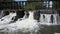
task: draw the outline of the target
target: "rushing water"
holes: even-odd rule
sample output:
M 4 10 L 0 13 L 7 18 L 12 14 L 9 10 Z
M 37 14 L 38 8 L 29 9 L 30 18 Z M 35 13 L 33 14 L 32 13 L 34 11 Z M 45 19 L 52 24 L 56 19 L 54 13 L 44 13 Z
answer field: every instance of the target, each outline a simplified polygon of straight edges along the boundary
M 33 12 L 29 11 L 29 18 L 26 19 L 24 20 L 19 21 L 18 19 L 15 23 L 7 24 L 7 25 L 2 25 L 0 26 L 0 29 L 4 29 L 2 30 L 3 32 L 8 32 L 8 34 L 13 34 L 15 33 L 18 34 L 18 32 L 20 32 L 20 34 L 21 34 L 21 32 L 25 34 L 26 32 L 30 32 L 30 34 L 33 34 L 35 32 L 35 34 L 36 34 L 36 32 L 38 32 L 39 28 L 37 21 L 33 19 Z M 2 19 L 4 19 L 6 21 L 8 20 L 9 22 L 8 23 L 9 23 L 12 17 L 13 14 L 12 15 L 10 14 L 8 16 L 3 17 Z M 7 23 L 5 22 L 5 23 Z M 10 18 L 10 19 L 9 19 Z M 6 20 L 5 19 L 6 19 Z M 4 21 L 3 22 L 4 22 Z M 3 23 L 4 24 L 4 23 Z
M 40 23 L 46 24 L 50 23 L 48 24 L 57 24 L 58 23 L 57 20 L 57 15 L 59 14 L 39 14 L 41 15 L 40 19 Z
M 0 19 L 0 25 L 10 23 L 8 22 L 13 21 L 11 20 L 12 18 L 12 17 L 16 16 L 16 13 L 10 13 L 9 15 L 5 16 Z
M 29 11 L 29 16 L 30 17 L 26 18 L 25 19 L 26 15 L 21 19 L 23 20 L 19 20 L 19 19 L 15 22 L 11 23 L 11 21 L 14 21 L 10 19 L 12 19 L 12 17 L 16 16 L 16 13 L 10 13 L 9 15 L 5 16 L 0 19 L 0 29 L 1 31 L 0 32 L 4 32 L 4 34 L 27 34 L 25 33 L 32 34 L 38 34 L 36 33 L 40 30 L 39 26 L 40 27 L 38 22 L 36 22 L 38 21 L 34 19 L 34 11 Z M 41 15 L 40 18 L 40 25 L 42 23 L 43 24 L 47 24 L 52 23 L 53 24 L 57 24 L 57 17 L 56 19 L 57 15 L 58 14 L 39 14 Z M 38 13 L 37 12 L 37 14 L 38 14 Z M 9 23 L 10 23 L 10 24 L 9 25 Z

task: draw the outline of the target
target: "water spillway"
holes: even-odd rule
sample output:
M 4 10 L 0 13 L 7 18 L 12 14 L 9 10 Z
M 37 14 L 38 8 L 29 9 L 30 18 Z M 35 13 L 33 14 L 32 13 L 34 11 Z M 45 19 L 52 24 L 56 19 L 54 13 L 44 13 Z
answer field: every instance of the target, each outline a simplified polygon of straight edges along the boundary
M 15 19 L 12 20 L 12 18 L 16 16 L 16 13 L 9 13 L 9 15 L 7 15 L 1 18 L 0 21 L 0 26 L 1 24 L 0 29 L 1 31 L 0 32 L 5 32 L 5 34 L 8 34 L 6 33 L 11 34 L 23 34 L 27 33 L 32 34 L 37 34 L 37 32 L 41 29 L 39 28 L 40 26 L 38 25 L 42 24 L 49 24 L 47 25 L 52 24 L 57 24 L 57 15 L 59 14 L 42 14 L 38 11 L 39 12 L 31 11 L 27 12 L 29 13 L 28 19 L 26 16 L 26 13 L 23 18 L 18 18 L 18 20 L 16 20 L 16 21 L 11 23 L 11 21 L 15 21 L 13 20 Z M 20 17 L 19 14 L 18 16 Z M 39 17 L 39 15 L 40 15 L 40 16 Z M 1 19 L 2 19 L 2 20 L 1 21 Z M 20 20 L 21 19 L 23 20 Z M 41 21 L 38 21 L 39 20 Z M 41 24 L 39 24 L 39 23 L 40 23 Z
M 1 26 L 3 25 L 1 25 L 0 29 L 4 29 L 2 31 L 7 33 L 8 31 L 8 34 L 11 34 L 9 33 L 14 34 L 14 33 L 18 34 L 19 31 L 21 34 L 21 32 L 25 34 L 26 32 L 30 32 L 30 34 L 34 34 L 35 31 L 35 34 L 36 34 L 37 31 L 38 33 L 39 28 L 38 23 L 35 19 L 34 21 L 33 13 L 35 12 L 29 11 L 29 17 L 26 19 L 20 21 L 18 20 L 14 23 L 9 24 L 5 25 Z
M 57 24 L 58 23 L 57 20 L 57 15 L 59 14 L 39 14 L 41 15 L 40 19 L 41 23 L 48 23 Z M 44 15 L 44 16 L 43 17 L 43 15 Z

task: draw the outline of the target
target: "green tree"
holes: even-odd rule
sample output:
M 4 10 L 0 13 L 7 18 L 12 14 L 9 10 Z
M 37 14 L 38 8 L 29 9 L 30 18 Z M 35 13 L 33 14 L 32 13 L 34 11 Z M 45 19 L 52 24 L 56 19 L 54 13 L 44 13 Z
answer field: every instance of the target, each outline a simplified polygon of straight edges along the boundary
M 26 0 L 29 1 L 40 1 L 38 2 L 27 2 L 25 8 L 28 9 L 41 9 L 45 6 L 43 6 L 43 1 L 41 0 Z

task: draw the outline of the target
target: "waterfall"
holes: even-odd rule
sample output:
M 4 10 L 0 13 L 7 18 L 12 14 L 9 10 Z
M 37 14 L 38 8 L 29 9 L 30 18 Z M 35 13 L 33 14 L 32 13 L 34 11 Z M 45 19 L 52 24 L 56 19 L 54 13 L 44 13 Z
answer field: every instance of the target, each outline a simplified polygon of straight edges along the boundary
M 41 23 L 45 22 L 43 20 L 43 14 L 39 14 L 41 15 L 40 20 Z
M 39 14 L 41 15 L 40 19 L 40 23 L 48 23 L 57 24 L 57 14 Z
M 57 14 L 52 15 L 54 16 L 54 20 L 53 20 L 56 25 L 57 23 L 57 17 L 56 19 L 57 15 Z
M 15 15 L 16 17 L 16 13 L 10 13 L 10 14 L 3 17 L 2 17 L 0 21 L 0 25 L 5 24 L 11 23 L 9 22 L 13 20 L 11 20 Z
M 45 14 L 46 19 L 45 17 L 46 23 L 48 23 L 50 22 L 50 15 L 49 14 Z
M 33 17 L 33 13 L 34 12 L 30 11 L 29 12 L 30 16 L 29 14 L 29 19 L 33 19 L 32 20 L 35 18 Z
M 43 23 L 49 23 L 50 21 L 50 15 L 48 14 L 41 14 L 40 21 Z
M 50 18 L 51 20 L 49 21 L 53 24 L 57 24 L 57 14 L 51 14 Z M 52 16 L 52 17 L 51 18 L 51 16 Z
M 30 32 L 30 34 L 34 34 L 32 33 L 36 34 L 37 34 L 37 33 L 39 29 L 39 27 L 37 21 L 35 20 L 34 19 L 33 13 L 35 12 L 31 11 L 33 12 L 29 11 L 29 17 L 26 19 L 19 21 L 17 21 L 14 23 L 9 24 L 2 28 L 2 29 L 4 28 L 6 28 L 2 31 L 7 32 L 9 33 L 7 34 L 11 33 L 12 34 L 12 32 L 15 33 L 16 31 L 16 34 L 18 34 L 18 32 L 22 33 L 20 32 L 24 33 L 28 32 L 26 33 Z M 10 13 L 10 15 L 11 15 L 11 14 Z M 8 20 L 8 19 L 7 18 L 7 20 Z
M 23 18 L 25 19 L 29 17 L 29 12 L 27 11 L 24 12 L 25 14 Z
M 25 19 L 20 21 L 20 20 L 17 20 L 16 22 L 10 23 L 10 24 L 2 25 L 6 23 L 9 23 L 10 21 L 12 21 L 11 19 L 12 19 L 12 17 L 16 16 L 16 13 L 11 13 L 9 15 L 2 17 L 1 19 L 3 19 L 2 21 L 0 21 L 0 24 L 1 24 L 0 29 L 1 31 L 0 32 L 5 32 L 9 34 L 21 34 L 22 33 L 22 34 L 29 33 L 29 34 L 37 34 L 38 30 L 40 30 L 39 26 L 40 24 L 38 25 L 38 23 L 37 20 L 35 20 L 33 15 L 34 15 L 34 11 L 29 11 L 29 17 L 28 18 L 25 18 L 26 17 L 26 15 L 23 18 L 25 18 Z M 51 23 L 51 15 L 53 15 L 53 17 L 54 19 L 53 19 L 53 23 L 57 23 L 57 19 L 56 19 L 57 15 L 56 14 L 40 14 L 42 16 L 40 17 L 40 22 L 43 23 L 47 24 L 47 23 Z M 2 13 L 3 13 L 3 12 Z M 1 23 L 2 23 L 2 24 Z M 49 24 L 48 24 L 49 25 Z

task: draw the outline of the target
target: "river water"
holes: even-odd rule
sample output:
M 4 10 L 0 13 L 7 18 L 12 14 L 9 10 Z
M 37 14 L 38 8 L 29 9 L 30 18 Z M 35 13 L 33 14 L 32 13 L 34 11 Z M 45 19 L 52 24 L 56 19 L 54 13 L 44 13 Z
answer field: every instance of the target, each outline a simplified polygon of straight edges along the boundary
M 13 21 L 13 20 L 11 20 L 13 16 L 13 17 L 16 16 L 16 13 L 10 13 L 10 14 L 3 17 L 0 19 L 0 32 L 1 34 L 44 34 L 44 32 L 43 29 L 45 29 L 44 26 L 41 26 L 43 24 L 43 25 L 53 25 L 53 24 L 56 25 L 57 24 L 57 16 L 58 14 L 40 14 L 40 18 L 39 18 L 40 22 L 37 21 L 37 20 L 34 19 L 34 11 L 29 11 L 29 17 L 27 18 L 26 19 L 24 18 L 25 16 L 22 18 L 22 20 L 20 20 L 19 19 L 16 22 L 13 22 L 11 23 L 11 21 Z M 41 29 L 43 31 L 43 33 L 40 32 Z M 47 34 L 49 34 L 48 32 Z M 37 13 L 38 14 L 38 13 Z M 42 29 L 41 28 L 42 28 Z M 51 33 L 51 32 L 50 32 Z

